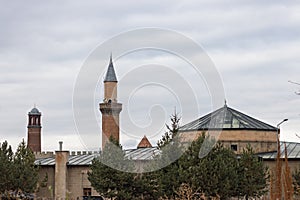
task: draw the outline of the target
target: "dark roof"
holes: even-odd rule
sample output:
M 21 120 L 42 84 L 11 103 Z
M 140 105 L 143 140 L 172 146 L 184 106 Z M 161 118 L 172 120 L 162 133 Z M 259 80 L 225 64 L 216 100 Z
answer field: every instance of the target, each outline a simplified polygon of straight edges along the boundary
M 28 114 L 33 115 L 41 115 L 41 112 L 35 107 L 33 108 L 32 109 Z
M 287 155 L 288 159 L 300 159 L 300 143 L 290 142 L 280 142 L 280 144 L 281 158 L 285 158 L 285 148 L 284 144 L 286 144 L 287 151 Z M 272 159 L 270 160 L 276 159 L 277 153 L 277 151 L 274 151 L 270 152 L 256 154 L 264 160 L 265 160 Z
M 278 129 L 275 127 L 258 120 L 229 107 L 225 104 L 223 107 L 202 117 L 191 122 L 181 127 L 180 128 L 179 130 L 183 132 L 186 131 L 204 130 L 213 129 L 241 129 L 260 130 L 275 131 Z
M 105 82 L 118 82 L 116 76 L 112 60 L 112 55 L 110 58 L 110 62 L 108 67 L 104 81 Z

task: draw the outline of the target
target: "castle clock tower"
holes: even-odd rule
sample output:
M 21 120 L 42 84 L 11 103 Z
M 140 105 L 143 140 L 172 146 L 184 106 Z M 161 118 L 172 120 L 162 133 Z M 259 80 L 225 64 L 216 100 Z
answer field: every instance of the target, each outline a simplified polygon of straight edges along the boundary
M 115 72 L 112 60 L 112 56 L 111 55 L 109 64 L 104 81 L 104 98 L 103 103 L 100 103 L 100 110 L 102 114 L 102 149 L 104 149 L 105 145 L 109 140 L 110 137 L 114 138 L 115 140 L 119 141 L 119 115 L 122 109 L 122 104 L 117 102 L 117 83 L 118 83 Z
M 41 122 L 41 113 L 35 106 L 28 114 L 28 127 L 27 125 L 28 131 L 28 136 L 27 140 L 28 146 L 33 152 L 41 152 L 41 127 L 42 129 Z

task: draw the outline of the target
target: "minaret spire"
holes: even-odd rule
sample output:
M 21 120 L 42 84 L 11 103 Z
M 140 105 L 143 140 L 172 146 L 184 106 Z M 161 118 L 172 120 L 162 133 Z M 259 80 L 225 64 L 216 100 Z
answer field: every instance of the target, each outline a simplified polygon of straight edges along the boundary
M 112 53 L 110 56 L 110 60 L 108 68 L 106 74 L 104 81 L 105 82 L 118 82 L 115 72 L 112 59 Z
M 117 85 L 118 83 L 113 64 L 112 59 L 112 55 L 111 53 L 110 58 L 109 65 L 107 71 L 104 81 L 104 99 L 103 103 L 100 103 L 100 110 L 102 114 L 102 148 L 104 148 L 106 143 L 107 143 L 111 136 L 115 140 L 119 141 L 119 115 L 122 109 L 122 104 L 118 103 L 117 96 Z

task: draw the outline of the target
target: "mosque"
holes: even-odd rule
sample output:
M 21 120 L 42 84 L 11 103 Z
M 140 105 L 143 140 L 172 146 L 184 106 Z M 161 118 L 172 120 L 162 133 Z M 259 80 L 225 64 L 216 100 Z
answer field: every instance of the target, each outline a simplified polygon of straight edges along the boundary
M 61 141 L 59 151 L 51 152 L 42 152 L 41 141 L 42 126 L 41 117 L 41 113 L 35 106 L 28 114 L 28 127 L 27 139 L 28 147 L 35 153 L 36 159 L 35 164 L 39 166 L 39 171 L 40 183 L 36 195 L 37 198 L 56 198 L 82 199 L 83 197 L 92 196 L 97 199 L 101 199 L 100 195 L 92 188 L 91 184 L 88 180 L 88 172 L 93 159 L 99 155 L 99 152 L 76 152 L 63 150 Z M 218 134 L 218 140 L 238 154 L 242 152 L 243 148 L 249 143 L 268 166 L 274 166 L 277 152 L 277 138 L 280 131 L 278 128 L 247 115 L 230 107 L 225 102 L 224 106 L 180 127 L 179 134 L 182 142 L 190 142 L 196 138 L 204 132 L 210 135 L 214 135 Z M 118 82 L 113 63 L 112 58 L 110 59 L 104 82 L 104 100 L 99 105 L 100 111 L 102 115 L 102 150 L 110 137 L 119 140 L 119 117 L 122 110 L 122 104 L 118 102 L 117 93 Z M 152 146 L 145 135 L 141 140 L 136 149 L 128 149 L 124 150 L 127 157 L 137 162 L 146 162 L 150 160 L 159 153 L 158 149 Z M 299 164 L 300 156 L 300 143 L 286 143 L 288 153 L 289 163 L 292 168 Z M 283 143 L 281 143 L 281 150 L 283 150 Z

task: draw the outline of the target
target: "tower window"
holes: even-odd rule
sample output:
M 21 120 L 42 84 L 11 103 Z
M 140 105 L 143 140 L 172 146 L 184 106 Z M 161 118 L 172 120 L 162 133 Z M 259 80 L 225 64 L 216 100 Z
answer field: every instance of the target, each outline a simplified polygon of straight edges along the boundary
M 236 144 L 232 144 L 231 146 L 231 150 L 236 151 L 238 150 L 236 149 L 238 149 Z

